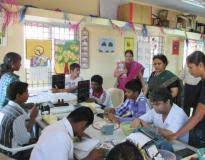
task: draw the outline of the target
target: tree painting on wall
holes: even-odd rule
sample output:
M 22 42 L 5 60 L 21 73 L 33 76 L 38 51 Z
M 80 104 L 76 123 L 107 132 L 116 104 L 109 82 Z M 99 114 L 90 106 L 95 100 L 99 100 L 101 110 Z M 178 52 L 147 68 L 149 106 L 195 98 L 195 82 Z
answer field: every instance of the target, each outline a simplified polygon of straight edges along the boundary
M 75 63 L 79 63 L 80 49 L 79 41 L 75 40 L 69 40 L 65 41 L 61 40 L 55 40 L 55 56 L 54 54 L 55 60 L 55 64 L 54 68 L 56 73 L 65 73 L 65 74 L 69 73 L 69 68 L 70 64 Z

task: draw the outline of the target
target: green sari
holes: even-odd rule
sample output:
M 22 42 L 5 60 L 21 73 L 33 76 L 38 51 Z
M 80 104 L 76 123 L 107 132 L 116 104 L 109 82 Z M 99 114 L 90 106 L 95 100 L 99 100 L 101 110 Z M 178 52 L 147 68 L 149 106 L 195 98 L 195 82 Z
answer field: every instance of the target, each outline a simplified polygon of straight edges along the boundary
M 167 88 L 169 90 L 174 87 L 177 87 L 179 91 L 178 92 L 177 96 L 173 98 L 173 102 L 179 106 L 180 107 L 182 106 L 181 102 L 182 102 L 182 84 L 181 80 L 174 74 L 171 72 L 167 70 L 163 71 L 165 72 L 159 73 L 161 74 L 155 76 L 153 71 L 148 81 L 148 97 L 149 99 L 152 94 L 153 90 L 157 88 Z

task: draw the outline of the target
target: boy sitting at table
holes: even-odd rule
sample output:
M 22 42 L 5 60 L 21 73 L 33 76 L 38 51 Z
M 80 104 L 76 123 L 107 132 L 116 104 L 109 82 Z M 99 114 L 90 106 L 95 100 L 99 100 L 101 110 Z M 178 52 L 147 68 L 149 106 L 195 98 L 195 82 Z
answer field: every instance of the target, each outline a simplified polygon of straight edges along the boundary
M 66 75 L 65 76 L 65 89 L 52 88 L 54 89 L 51 90 L 56 93 L 57 92 L 69 92 L 73 93 L 77 92 L 78 82 L 83 80 L 82 76 L 81 78 L 80 75 L 80 65 L 77 63 L 72 63 L 70 66 L 70 74 Z
M 186 114 L 183 110 L 183 109 L 173 103 L 171 93 L 165 88 L 157 88 L 159 89 L 155 89 L 155 90 L 151 96 L 151 101 L 154 107 L 145 114 L 136 119 L 132 122 L 132 127 L 135 128 L 141 125 L 145 127 L 152 127 L 148 124 L 153 124 L 157 132 L 163 136 L 165 136 L 176 132 L 187 122 L 188 118 Z M 187 143 L 189 135 L 188 134 L 188 133 L 179 138 L 180 140 Z
M 31 134 L 33 125 L 38 114 L 38 110 L 35 105 L 31 110 L 30 117 L 29 115 L 25 110 L 24 104 L 27 100 L 29 95 L 28 94 L 28 85 L 29 84 L 18 81 L 11 83 L 8 89 L 7 93 L 9 100 L 8 104 L 0 111 L 0 143 L 5 146 L 8 147 L 14 148 L 19 146 L 23 146 L 30 143 L 31 141 Z M 13 154 L 12 156 L 17 159 L 24 159 L 25 157 L 29 158 L 30 154 L 30 150 L 26 150 L 28 151 L 22 151 L 15 153 L 7 153 L 9 154 Z M 27 122 L 28 119 L 28 124 Z
M 105 111 L 105 115 L 107 112 L 108 116 L 108 119 L 113 122 L 117 123 L 124 122 L 130 122 L 136 118 L 146 113 L 149 109 L 149 105 L 147 100 L 145 96 L 141 93 L 142 87 L 141 81 L 134 79 L 129 81 L 128 81 L 125 86 L 125 94 L 127 98 L 124 102 L 123 104 L 116 108 L 110 108 Z
M 102 76 L 98 75 L 93 75 L 91 78 L 91 86 L 90 97 L 88 101 L 93 101 L 98 104 L 101 105 L 101 108 L 104 109 L 108 107 L 113 107 L 113 106 L 110 94 L 104 90 L 102 86 L 103 82 L 103 80 Z

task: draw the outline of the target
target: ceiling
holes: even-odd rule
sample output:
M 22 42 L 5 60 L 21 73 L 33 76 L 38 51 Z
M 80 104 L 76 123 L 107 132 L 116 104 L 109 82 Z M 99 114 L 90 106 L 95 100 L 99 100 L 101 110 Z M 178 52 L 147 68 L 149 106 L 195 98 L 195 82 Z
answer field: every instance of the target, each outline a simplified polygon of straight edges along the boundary
M 141 2 L 154 5 L 163 7 L 164 8 L 178 10 L 184 12 L 190 13 L 205 17 L 205 0 L 188 0 L 186 1 L 191 1 L 189 2 L 196 4 L 200 4 L 204 6 L 204 8 L 199 7 L 183 2 L 183 0 L 132 0 L 135 2 Z M 127 0 L 121 0 L 122 3 L 125 2 L 129 1 Z

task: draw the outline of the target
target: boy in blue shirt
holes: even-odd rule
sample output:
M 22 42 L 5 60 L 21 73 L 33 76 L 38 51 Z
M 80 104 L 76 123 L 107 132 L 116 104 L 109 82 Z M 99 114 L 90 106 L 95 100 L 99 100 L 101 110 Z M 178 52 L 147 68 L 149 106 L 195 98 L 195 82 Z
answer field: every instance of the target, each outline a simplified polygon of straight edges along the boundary
M 111 108 L 106 110 L 108 114 L 108 119 L 113 122 L 117 123 L 124 122 L 131 122 L 131 121 L 147 112 L 148 109 L 149 111 L 149 105 L 147 100 L 145 96 L 141 93 L 142 87 L 141 81 L 134 79 L 126 83 L 125 88 L 125 95 L 127 98 L 124 102 L 123 104 L 116 108 L 117 109 Z

